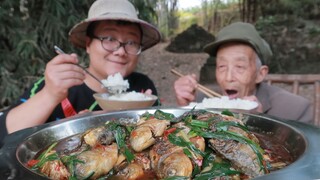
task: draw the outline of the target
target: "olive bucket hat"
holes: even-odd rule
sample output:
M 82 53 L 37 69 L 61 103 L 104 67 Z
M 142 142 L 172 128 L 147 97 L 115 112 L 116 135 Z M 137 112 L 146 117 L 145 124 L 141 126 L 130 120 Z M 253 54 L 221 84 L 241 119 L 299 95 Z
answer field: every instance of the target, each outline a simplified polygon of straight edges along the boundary
M 245 43 L 251 46 L 256 52 L 261 60 L 262 64 L 266 65 L 272 56 L 272 52 L 270 47 L 268 43 L 261 37 L 255 28 L 252 24 L 240 22 L 236 22 L 236 23 L 231 24 L 221 29 L 218 33 L 214 42 L 208 44 L 204 47 L 204 51 L 212 56 L 216 57 L 217 51 L 220 45 L 230 42 L 240 42 Z
M 91 22 L 97 21 L 110 20 L 118 20 L 131 22 L 139 24 L 141 28 L 142 32 L 142 50 L 148 49 L 159 42 L 161 38 L 160 33 L 154 26 L 149 23 L 138 18 L 136 10 L 134 6 L 127 0 L 96 0 L 91 6 L 88 13 L 88 18 L 75 25 L 69 32 L 69 39 L 74 45 L 78 47 L 85 48 L 86 46 L 86 33 L 88 26 Z

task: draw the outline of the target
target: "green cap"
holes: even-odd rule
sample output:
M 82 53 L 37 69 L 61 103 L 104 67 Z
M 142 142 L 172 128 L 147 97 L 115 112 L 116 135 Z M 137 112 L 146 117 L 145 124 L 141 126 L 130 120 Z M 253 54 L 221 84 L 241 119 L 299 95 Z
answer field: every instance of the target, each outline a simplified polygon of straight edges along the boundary
M 272 56 L 272 52 L 269 45 L 259 34 L 253 25 L 249 23 L 237 22 L 232 24 L 231 24 L 221 29 L 218 33 L 214 42 L 208 44 L 204 47 L 204 51 L 212 56 L 216 57 L 217 51 L 220 45 L 230 42 L 240 42 L 245 43 L 251 46 L 256 52 L 261 60 L 262 64 L 265 66 Z

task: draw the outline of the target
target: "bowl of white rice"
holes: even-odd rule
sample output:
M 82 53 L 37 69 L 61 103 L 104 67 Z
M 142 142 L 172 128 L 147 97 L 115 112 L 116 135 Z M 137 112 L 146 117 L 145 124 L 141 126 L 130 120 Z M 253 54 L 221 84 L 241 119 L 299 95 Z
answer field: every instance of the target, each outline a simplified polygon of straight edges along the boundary
M 187 108 L 205 109 L 209 108 L 220 109 L 228 109 L 247 110 L 252 110 L 258 107 L 258 103 L 254 101 L 246 100 L 238 98 L 234 99 L 229 99 L 229 97 L 227 96 L 223 96 L 220 98 L 215 97 L 213 98 L 204 98 L 202 102 L 198 103 L 193 102 L 188 105 Z
M 112 111 L 120 110 L 137 109 L 145 108 L 150 107 L 153 105 L 158 98 L 157 96 L 153 95 L 146 94 L 133 91 L 130 92 L 129 92 L 118 94 L 98 93 L 96 93 L 93 95 L 99 105 L 103 110 Z

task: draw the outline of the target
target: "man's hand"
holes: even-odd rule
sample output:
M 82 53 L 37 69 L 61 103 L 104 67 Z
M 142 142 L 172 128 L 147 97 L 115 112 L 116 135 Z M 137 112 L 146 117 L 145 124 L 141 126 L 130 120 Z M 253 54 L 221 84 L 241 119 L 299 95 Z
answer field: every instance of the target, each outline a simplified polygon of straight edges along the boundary
M 190 74 L 192 75 L 187 75 L 179 78 L 179 79 L 175 81 L 174 85 L 174 89 L 175 91 L 177 104 L 181 106 L 185 106 L 189 104 L 190 102 L 194 101 L 196 96 L 195 95 L 196 89 L 198 85 L 195 74 Z
M 147 89 L 144 93 L 145 94 L 152 95 L 152 90 L 151 89 Z
M 84 114 L 92 111 L 88 110 L 90 109 L 85 109 L 80 111 L 79 110 L 78 114 Z
M 47 94 L 49 99 L 58 103 L 62 100 L 67 97 L 68 93 L 68 89 L 71 87 L 82 84 L 85 78 L 85 74 L 84 70 L 77 66 L 78 60 L 76 54 L 61 54 L 59 55 L 58 55 L 54 58 L 48 63 L 47 62 L 45 73 L 45 86 L 43 90 Z

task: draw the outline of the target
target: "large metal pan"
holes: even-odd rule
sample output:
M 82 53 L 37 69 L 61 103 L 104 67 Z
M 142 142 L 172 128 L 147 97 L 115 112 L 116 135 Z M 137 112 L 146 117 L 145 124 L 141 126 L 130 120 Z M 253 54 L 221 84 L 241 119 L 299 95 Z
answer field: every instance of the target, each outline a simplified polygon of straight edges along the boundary
M 148 111 L 152 113 L 157 109 L 143 109 L 139 110 L 122 111 L 109 113 L 103 112 L 97 112 L 71 118 L 37 127 L 24 130 L 13 134 L 9 136 L 0 151 L 0 168 L 6 167 L 1 165 L 1 161 L 7 161 L 7 170 L 1 173 L 7 173 L 7 176 L 0 174 L 0 180 L 1 176 L 13 179 L 41 179 L 46 178 L 29 170 L 25 165 L 30 160 L 41 150 L 45 147 L 56 141 L 75 134 L 83 132 L 90 128 L 101 125 L 111 119 L 128 118 L 137 119 L 139 115 Z M 313 179 L 320 178 L 320 129 L 313 126 L 293 121 L 280 120 L 270 117 L 263 116 L 258 114 L 244 114 L 247 118 L 246 123 L 253 131 L 261 133 L 267 133 L 273 137 L 278 139 L 290 152 L 294 160 L 294 162 L 285 168 L 257 178 L 255 179 Z M 160 110 L 177 115 L 178 116 L 189 110 L 185 109 L 171 108 L 165 108 Z M 217 110 L 211 110 L 215 112 L 221 112 Z

